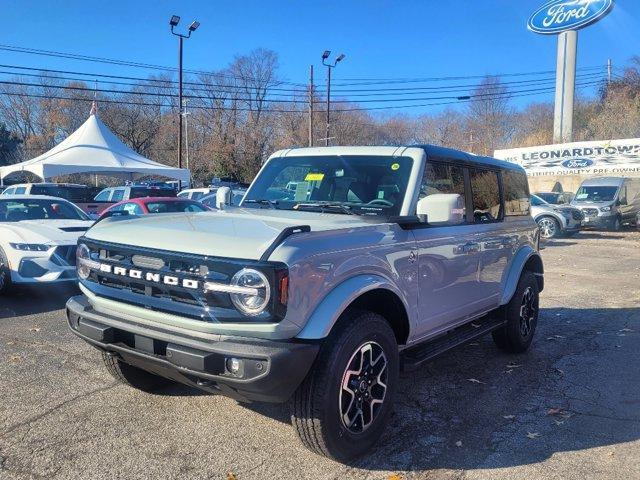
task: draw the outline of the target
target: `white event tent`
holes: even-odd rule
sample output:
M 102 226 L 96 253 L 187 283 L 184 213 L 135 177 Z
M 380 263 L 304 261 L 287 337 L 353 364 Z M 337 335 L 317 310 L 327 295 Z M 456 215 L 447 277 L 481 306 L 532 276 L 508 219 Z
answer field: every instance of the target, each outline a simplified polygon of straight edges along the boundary
M 95 113 L 95 104 L 88 119 L 74 132 L 67 138 L 49 151 L 31 160 L 8 166 L 0 167 L 0 182 L 9 175 L 16 172 L 31 172 L 45 181 L 53 177 L 78 173 L 115 176 L 129 180 L 133 180 L 152 175 L 161 176 L 188 182 L 190 178 L 189 170 L 170 167 L 143 157 L 125 144 L 105 126 Z

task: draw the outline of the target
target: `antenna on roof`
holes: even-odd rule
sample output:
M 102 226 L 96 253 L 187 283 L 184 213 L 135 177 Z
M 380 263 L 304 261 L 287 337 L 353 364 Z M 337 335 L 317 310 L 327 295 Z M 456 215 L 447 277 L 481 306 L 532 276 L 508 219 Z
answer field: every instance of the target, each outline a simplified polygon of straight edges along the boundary
M 91 108 L 90 113 L 90 115 L 96 115 L 97 113 L 97 79 L 95 79 L 94 82 L 94 97 Z

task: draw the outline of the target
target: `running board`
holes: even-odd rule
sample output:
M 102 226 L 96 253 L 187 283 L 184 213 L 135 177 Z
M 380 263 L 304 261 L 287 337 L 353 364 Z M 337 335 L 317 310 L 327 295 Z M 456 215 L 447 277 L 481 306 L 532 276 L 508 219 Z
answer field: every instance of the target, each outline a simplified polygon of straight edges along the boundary
M 505 325 L 506 321 L 502 318 L 492 317 L 487 315 L 456 328 L 432 340 L 427 341 L 419 345 L 409 348 L 402 352 L 401 365 L 403 371 L 409 371 L 417 369 L 420 365 L 449 350 L 483 336 Z

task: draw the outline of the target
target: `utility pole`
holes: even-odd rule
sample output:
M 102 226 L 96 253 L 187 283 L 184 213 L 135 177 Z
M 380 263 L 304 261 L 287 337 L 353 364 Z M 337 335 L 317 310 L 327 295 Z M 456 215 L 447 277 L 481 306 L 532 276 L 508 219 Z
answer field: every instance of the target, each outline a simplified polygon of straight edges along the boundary
M 314 91 L 314 69 L 313 65 L 310 65 L 310 72 L 309 95 L 309 108 L 308 131 L 308 146 L 313 148 L 313 141 L 314 121 L 313 117 Z
M 184 116 L 185 130 L 185 136 L 186 164 L 186 168 L 189 169 L 189 152 L 188 129 L 188 120 L 187 116 L 189 115 L 189 111 L 188 113 L 187 108 L 188 99 L 184 99 L 182 104 L 183 106 L 183 112 L 182 116 Z
M 179 38 L 178 68 L 179 84 L 179 99 L 178 103 L 179 107 L 179 130 L 178 153 L 178 168 L 182 169 L 182 149 L 183 139 L 182 118 L 183 114 L 182 110 L 183 104 L 183 43 L 184 39 L 189 38 L 194 31 L 200 26 L 200 22 L 194 21 L 189 25 L 187 34 L 176 33 L 174 29 L 178 24 L 180 20 L 180 16 L 173 15 L 170 20 L 171 33 Z M 178 189 L 182 188 L 180 179 L 178 182 Z
M 607 62 L 607 87 L 609 87 L 611 83 L 612 64 L 612 63 L 611 59 L 608 59 Z
M 325 146 L 329 146 L 330 142 L 330 102 L 331 74 L 331 70 L 336 67 L 337 64 L 345 58 L 345 54 L 340 54 L 335 60 L 332 64 L 327 62 L 327 60 L 331 54 L 331 51 L 325 50 L 322 56 L 322 64 L 327 67 L 327 88 L 326 111 L 326 121 L 325 142 Z
M 558 36 L 558 41 L 556 75 L 555 108 L 554 106 L 554 130 L 553 137 L 554 143 L 563 143 L 572 141 L 572 129 L 574 102 L 577 46 L 578 32 L 575 30 L 562 31 Z
M 331 72 L 332 68 L 328 66 L 327 71 L 327 84 L 326 107 L 326 121 L 325 142 L 325 146 L 329 147 L 330 141 L 329 137 L 330 133 L 330 101 L 331 95 L 330 91 L 331 87 Z

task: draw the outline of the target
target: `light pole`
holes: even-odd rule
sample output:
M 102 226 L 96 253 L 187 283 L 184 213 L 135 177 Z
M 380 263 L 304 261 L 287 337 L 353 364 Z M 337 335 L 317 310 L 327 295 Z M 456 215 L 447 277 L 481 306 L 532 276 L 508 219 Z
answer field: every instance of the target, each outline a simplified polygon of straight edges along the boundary
M 182 137 L 183 133 L 182 128 L 183 91 L 183 68 L 182 64 L 183 56 L 183 40 L 190 37 L 192 33 L 200 26 L 200 22 L 194 21 L 189 25 L 187 34 L 182 34 L 175 32 L 175 28 L 180 21 L 180 17 L 174 14 L 170 19 L 171 33 L 179 38 L 179 52 L 178 59 L 179 81 L 179 132 L 178 155 L 178 167 L 182 169 L 182 145 L 183 141 Z M 179 180 L 178 184 L 179 190 L 181 187 L 181 183 Z
M 331 76 L 331 70 L 336 67 L 337 64 L 345 58 L 345 54 L 340 54 L 331 65 L 327 60 L 332 52 L 328 50 L 325 50 L 322 55 L 322 64 L 327 67 L 327 86 L 326 125 L 325 146 L 329 146 L 330 126 L 330 98 Z

